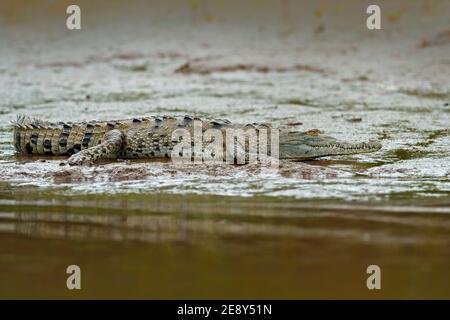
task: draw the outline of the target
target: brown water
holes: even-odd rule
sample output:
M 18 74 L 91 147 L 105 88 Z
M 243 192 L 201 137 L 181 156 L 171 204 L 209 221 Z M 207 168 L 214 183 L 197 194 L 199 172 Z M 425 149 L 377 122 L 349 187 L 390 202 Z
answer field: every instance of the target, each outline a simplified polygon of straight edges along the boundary
M 0 298 L 442 298 L 450 298 L 450 151 L 449 147 L 450 99 L 450 46 L 445 31 L 449 29 L 449 1 L 382 2 L 383 30 L 374 32 L 365 29 L 365 2 L 347 1 L 336 3 L 252 1 L 241 5 L 229 2 L 149 3 L 133 1 L 126 6 L 118 2 L 82 2 L 82 31 L 65 31 L 65 2 L 14 2 L 2 4 L 0 27 Z M 14 156 L 11 133 L 8 122 L 20 113 L 51 120 L 119 119 L 152 114 L 198 114 L 244 122 L 266 121 L 280 124 L 292 120 L 303 122 L 301 129 L 319 128 L 343 140 L 380 139 L 384 148 L 373 154 L 330 158 L 304 163 L 282 163 L 280 170 L 265 171 L 255 166 L 239 167 L 175 166 L 168 162 L 101 163 L 93 167 L 71 168 L 58 166 L 61 159 Z M 66 266 L 77 263 L 82 269 L 82 291 L 76 292 L 65 289 Z M 366 268 L 373 263 L 382 269 L 382 290 L 368 291 Z

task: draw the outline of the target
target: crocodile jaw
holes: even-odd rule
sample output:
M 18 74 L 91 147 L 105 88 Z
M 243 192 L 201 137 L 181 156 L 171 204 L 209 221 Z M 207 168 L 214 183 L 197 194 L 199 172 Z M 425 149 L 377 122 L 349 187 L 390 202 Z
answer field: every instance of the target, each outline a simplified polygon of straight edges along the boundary
M 327 156 L 359 154 L 375 152 L 379 150 L 382 146 L 379 142 L 371 140 L 367 142 L 355 143 L 343 142 L 329 136 L 323 135 L 316 131 L 312 134 L 309 132 L 283 138 L 280 138 L 280 158 L 295 160 L 304 160 Z

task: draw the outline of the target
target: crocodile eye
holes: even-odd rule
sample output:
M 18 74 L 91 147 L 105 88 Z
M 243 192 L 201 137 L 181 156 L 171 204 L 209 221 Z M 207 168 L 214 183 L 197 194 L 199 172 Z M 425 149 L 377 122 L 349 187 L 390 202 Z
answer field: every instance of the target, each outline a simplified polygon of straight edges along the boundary
M 313 129 L 306 132 L 306 134 L 310 136 L 318 136 L 321 132 L 321 131 L 317 129 Z

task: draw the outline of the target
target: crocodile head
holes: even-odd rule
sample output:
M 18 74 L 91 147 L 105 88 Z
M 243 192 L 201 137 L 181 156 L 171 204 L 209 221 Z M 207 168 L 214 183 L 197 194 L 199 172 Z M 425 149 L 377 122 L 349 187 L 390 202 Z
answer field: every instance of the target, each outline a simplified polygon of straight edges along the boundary
M 358 154 L 374 152 L 378 150 L 382 147 L 381 144 L 375 141 L 362 142 L 358 143 L 340 141 L 332 137 L 322 134 L 319 130 L 316 129 L 305 132 L 289 132 L 280 136 L 280 145 L 279 150 L 280 154 L 280 158 L 295 160 L 306 160 L 325 156 Z

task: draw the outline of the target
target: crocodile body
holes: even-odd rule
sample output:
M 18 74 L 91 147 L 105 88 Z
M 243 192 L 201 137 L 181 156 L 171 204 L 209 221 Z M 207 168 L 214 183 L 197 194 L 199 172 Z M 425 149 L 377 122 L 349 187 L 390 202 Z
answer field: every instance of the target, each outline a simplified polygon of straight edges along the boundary
M 255 129 L 257 133 L 263 129 L 270 134 L 272 129 L 270 125 L 264 124 L 234 124 L 226 120 L 199 118 L 191 116 L 153 116 L 123 120 L 76 122 L 48 122 L 20 116 L 13 124 L 13 143 L 17 152 L 21 154 L 54 155 L 63 155 L 70 156 L 69 163 L 74 165 L 87 163 L 91 163 L 100 158 L 121 158 L 125 159 L 142 158 L 170 158 L 175 147 L 181 140 L 173 137 L 174 130 L 183 129 L 190 133 L 194 147 L 195 126 L 200 122 L 200 130 L 205 133 L 209 129 L 217 129 L 224 134 L 223 144 L 225 151 L 227 148 L 225 136 L 227 129 Z M 285 128 L 279 128 L 279 158 L 298 160 L 309 159 L 329 155 L 364 153 L 376 151 L 382 146 L 378 142 L 356 143 L 340 142 L 334 138 L 323 135 L 317 130 L 312 130 L 305 132 L 293 132 Z M 248 144 L 238 145 L 244 152 L 248 150 Z M 271 150 L 269 137 L 266 147 Z M 213 139 L 209 141 L 202 141 L 202 147 Z

